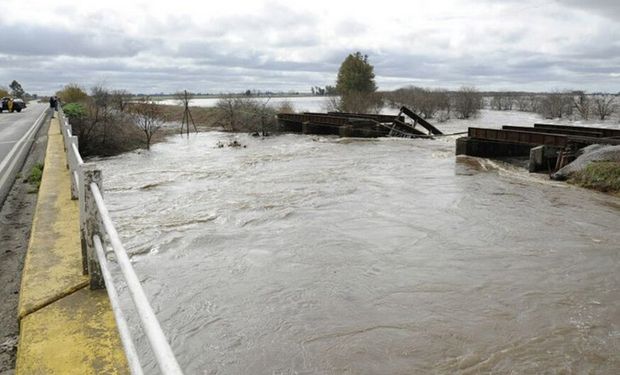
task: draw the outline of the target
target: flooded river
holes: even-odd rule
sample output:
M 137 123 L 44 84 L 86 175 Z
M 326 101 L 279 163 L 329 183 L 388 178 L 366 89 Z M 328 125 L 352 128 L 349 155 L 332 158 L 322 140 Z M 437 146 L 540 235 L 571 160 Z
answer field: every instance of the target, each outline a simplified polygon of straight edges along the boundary
M 148 152 L 131 153 L 99 162 L 104 170 L 106 201 L 171 344 L 187 374 L 398 374 L 427 373 L 579 373 L 618 374 L 620 370 L 620 199 L 546 180 L 517 169 L 478 159 L 455 159 L 454 138 L 434 141 L 393 139 L 355 140 L 299 135 L 286 135 L 265 139 L 215 132 L 168 139 Z M 142 337 L 139 349 L 151 373 L 156 367 Z M 237 140 L 247 148 L 217 148 L 218 141 Z M 131 306 L 125 290 L 124 303 Z

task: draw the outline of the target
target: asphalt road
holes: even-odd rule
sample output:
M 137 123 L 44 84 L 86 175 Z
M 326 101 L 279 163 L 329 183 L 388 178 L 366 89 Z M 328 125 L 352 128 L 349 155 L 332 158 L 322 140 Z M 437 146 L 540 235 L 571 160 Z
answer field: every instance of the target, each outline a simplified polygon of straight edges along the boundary
M 2 163 L 9 153 L 10 151 L 16 144 L 35 123 L 42 111 L 49 107 L 47 104 L 41 103 L 35 103 L 31 102 L 26 109 L 25 109 L 20 113 L 15 112 L 11 113 L 4 111 L 0 114 L 0 163 Z
M 19 113 L 15 112 L 11 113 L 4 111 L 0 114 L 0 206 L 1 206 L 13 182 L 18 170 L 20 169 L 27 155 L 36 131 L 36 127 L 40 124 L 45 112 L 49 106 L 47 104 L 31 102 L 28 107 Z

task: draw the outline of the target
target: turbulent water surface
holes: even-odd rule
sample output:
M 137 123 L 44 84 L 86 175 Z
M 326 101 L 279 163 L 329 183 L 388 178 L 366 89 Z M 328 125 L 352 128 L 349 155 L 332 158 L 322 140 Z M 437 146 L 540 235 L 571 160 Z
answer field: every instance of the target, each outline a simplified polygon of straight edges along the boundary
M 520 373 L 588 373 L 613 374 L 620 373 L 620 199 L 529 176 L 526 172 L 476 159 L 455 159 L 453 139 L 418 141 L 394 139 L 354 140 L 288 134 L 264 139 L 214 132 L 170 139 L 147 152 L 135 152 L 100 162 L 104 170 L 106 201 L 164 328 L 186 373 L 251 374 L 335 373 L 376 374 L 511 372 Z M 139 339 L 140 351 L 151 372 L 155 367 L 143 337 Z M 247 148 L 217 148 L 217 143 L 236 139 Z

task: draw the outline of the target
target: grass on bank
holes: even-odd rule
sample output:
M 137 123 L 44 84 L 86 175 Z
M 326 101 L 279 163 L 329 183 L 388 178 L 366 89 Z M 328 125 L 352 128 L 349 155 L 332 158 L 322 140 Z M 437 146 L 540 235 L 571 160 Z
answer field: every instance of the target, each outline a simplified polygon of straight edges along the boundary
M 31 169 L 29 174 L 27 178 L 26 178 L 24 182 L 28 182 L 32 185 L 32 189 L 28 193 L 37 193 L 40 187 L 44 165 L 41 163 L 36 163 Z
M 573 174 L 569 180 L 569 182 L 576 185 L 609 193 L 620 194 L 620 162 L 612 161 L 601 161 L 597 162 L 593 162 L 586 166 L 584 169 Z

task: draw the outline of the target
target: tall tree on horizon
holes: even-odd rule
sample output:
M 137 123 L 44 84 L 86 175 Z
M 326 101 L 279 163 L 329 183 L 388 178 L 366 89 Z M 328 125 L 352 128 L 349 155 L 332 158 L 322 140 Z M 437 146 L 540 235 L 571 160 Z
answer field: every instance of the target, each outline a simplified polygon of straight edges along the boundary
M 340 99 L 335 101 L 335 109 L 346 112 L 365 112 L 372 111 L 377 112 L 381 106 L 381 99 L 376 93 L 377 87 L 375 81 L 374 67 L 368 61 L 368 56 L 358 51 L 348 55 L 342 63 L 339 69 L 336 85 L 336 92 L 340 95 Z
M 337 90 L 340 95 L 345 95 L 352 92 L 367 93 L 375 92 L 377 88 L 375 81 L 374 67 L 368 62 L 368 55 L 363 55 L 358 51 L 353 54 L 349 54 L 342 63 L 339 70 L 336 85 Z

